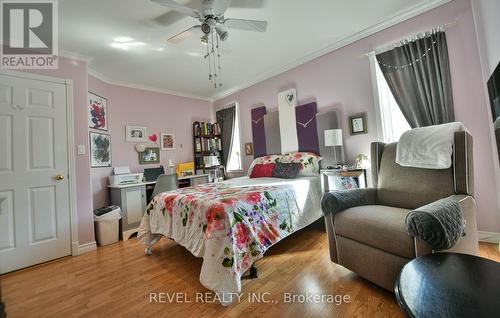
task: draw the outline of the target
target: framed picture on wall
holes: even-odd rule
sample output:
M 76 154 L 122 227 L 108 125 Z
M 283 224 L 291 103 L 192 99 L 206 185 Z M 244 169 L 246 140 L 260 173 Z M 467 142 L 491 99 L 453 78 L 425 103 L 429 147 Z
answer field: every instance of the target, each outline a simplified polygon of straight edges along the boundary
M 161 144 L 161 150 L 175 150 L 175 135 L 172 133 L 161 133 L 161 140 L 160 138 Z
M 144 152 L 139 153 L 139 164 L 156 164 L 160 163 L 160 148 L 158 147 L 146 147 L 144 151 Z
M 248 156 L 252 156 L 253 154 L 253 143 L 249 142 L 250 143 L 245 143 L 245 155 Z
M 107 131 L 108 129 L 108 110 L 107 99 L 88 91 L 88 123 L 90 128 L 93 129 Z
M 111 136 L 108 134 L 90 132 L 90 154 L 91 166 L 92 168 L 107 167 L 111 167 Z
M 366 113 L 361 113 L 350 116 L 349 117 L 350 135 L 367 134 L 367 130 Z
M 131 126 L 127 125 L 126 128 L 126 141 L 129 142 L 137 143 L 146 142 L 147 140 L 147 131 L 146 127 L 136 126 Z

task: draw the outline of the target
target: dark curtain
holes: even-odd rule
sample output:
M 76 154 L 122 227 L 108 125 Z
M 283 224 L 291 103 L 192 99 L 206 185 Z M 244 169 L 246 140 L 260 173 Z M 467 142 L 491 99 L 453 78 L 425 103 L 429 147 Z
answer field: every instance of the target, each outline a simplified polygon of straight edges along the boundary
M 446 38 L 444 31 L 439 30 L 410 42 L 405 43 L 401 46 L 377 55 L 377 59 L 386 80 L 404 116 L 412 128 L 441 124 L 454 121 L 454 115 L 451 80 Z
M 236 106 L 231 106 L 231 107 L 220 110 L 216 112 L 216 119 L 219 124 L 221 129 L 222 145 L 222 159 L 224 167 L 226 167 L 228 162 L 230 152 L 233 140 L 233 132 L 235 123 L 236 111 Z

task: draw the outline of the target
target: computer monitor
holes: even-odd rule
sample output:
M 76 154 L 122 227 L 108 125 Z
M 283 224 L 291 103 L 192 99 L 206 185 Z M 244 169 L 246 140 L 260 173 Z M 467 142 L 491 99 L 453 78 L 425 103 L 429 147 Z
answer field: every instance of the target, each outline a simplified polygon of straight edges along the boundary
M 165 173 L 164 168 L 165 167 L 161 166 L 157 168 L 145 168 L 144 171 L 144 177 L 145 181 L 156 181 L 160 175 L 161 175 Z

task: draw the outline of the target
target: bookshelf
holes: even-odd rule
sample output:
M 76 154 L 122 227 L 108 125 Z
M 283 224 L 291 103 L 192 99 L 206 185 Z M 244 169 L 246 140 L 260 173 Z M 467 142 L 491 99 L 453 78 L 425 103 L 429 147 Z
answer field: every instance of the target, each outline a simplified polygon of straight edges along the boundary
M 217 170 L 219 176 L 224 176 L 224 168 L 222 164 L 222 143 L 220 127 L 218 123 L 199 122 L 197 121 L 193 123 L 193 139 L 195 171 L 196 174 L 210 174 L 215 175 Z

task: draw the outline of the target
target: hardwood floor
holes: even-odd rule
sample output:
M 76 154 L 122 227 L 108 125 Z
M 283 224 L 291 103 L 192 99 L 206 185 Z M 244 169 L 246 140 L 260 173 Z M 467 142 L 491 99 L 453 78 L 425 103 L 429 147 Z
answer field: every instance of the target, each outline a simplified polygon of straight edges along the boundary
M 403 317 L 393 295 L 360 278 L 348 270 L 331 262 L 328 254 L 326 232 L 316 224 L 291 236 L 270 249 L 264 258 L 258 262 L 259 278 L 251 280 L 243 280 L 241 302 L 225 308 L 217 303 L 196 303 L 196 293 L 210 293 L 198 282 L 202 260 L 191 255 L 186 249 L 165 238 L 153 249 L 153 256 L 144 256 L 143 246 L 134 239 L 98 249 L 77 257 L 71 257 L 1 276 L 2 292 L 8 317 L 212 317 L 365 317 Z M 311 293 L 350 296 L 350 303 L 284 303 L 284 293 L 306 294 L 307 290 Z M 480 243 L 481 256 L 500 261 L 500 256 L 497 245 Z M 189 299 L 191 303 L 170 303 L 166 298 L 177 292 Z M 259 303 L 250 301 L 249 293 L 260 293 L 265 300 L 273 303 Z M 164 293 L 165 303 L 150 302 L 150 293 Z M 160 300 L 160 294 L 155 295 Z

